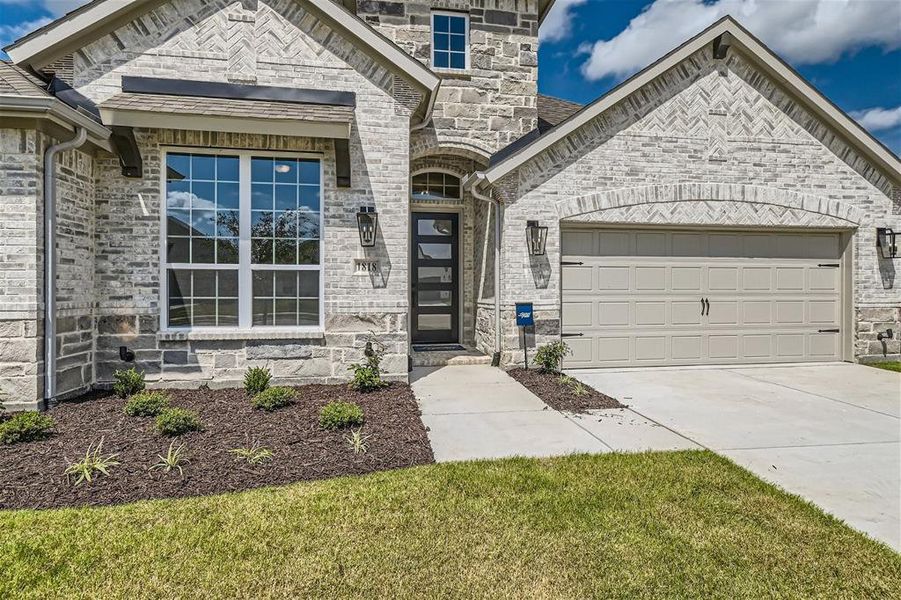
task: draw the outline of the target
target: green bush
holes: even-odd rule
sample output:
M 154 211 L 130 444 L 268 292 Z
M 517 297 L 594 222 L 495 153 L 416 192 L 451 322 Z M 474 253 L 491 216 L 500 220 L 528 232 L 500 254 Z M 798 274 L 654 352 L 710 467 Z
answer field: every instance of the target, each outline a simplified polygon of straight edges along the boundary
M 125 413 L 130 416 L 140 416 L 145 417 L 158 415 L 163 410 L 168 408 L 169 398 L 167 394 L 161 392 L 151 391 L 144 391 L 133 395 L 126 403 L 124 409 Z
M 196 412 L 176 407 L 163 409 L 156 418 L 156 429 L 160 434 L 170 436 L 178 436 L 193 431 L 197 431 L 201 429 L 201 423 L 199 417 Z
M 115 382 L 113 386 L 114 393 L 120 397 L 124 398 L 137 393 L 145 389 L 145 380 L 143 372 L 139 372 L 134 368 L 126 370 L 117 370 L 114 374 Z
M 271 373 L 268 368 L 258 367 L 251 367 L 246 370 L 244 378 L 244 388 L 247 394 L 252 397 L 269 388 L 271 377 Z
M 348 369 L 353 371 L 353 378 L 350 384 L 351 388 L 357 391 L 368 392 L 376 390 L 387 386 L 388 384 L 382 380 L 380 372 L 380 365 L 385 347 L 377 339 L 374 334 L 370 334 L 370 338 L 366 345 L 364 353 L 366 358 L 365 364 L 356 363 L 351 365 Z
M 48 435 L 54 424 L 51 417 L 37 412 L 21 412 L 13 415 L 8 419 L 0 424 L 0 442 L 7 444 L 12 444 L 40 439 Z
M 555 341 L 542 346 L 536 351 L 535 362 L 544 372 L 558 372 L 565 356 L 572 353 L 568 345 L 561 341 Z
M 292 388 L 282 387 L 272 387 L 256 394 L 251 400 L 251 402 L 254 408 L 270 411 L 286 406 L 295 400 L 296 394 Z
M 337 402 L 330 402 L 321 409 L 319 417 L 319 421 L 321 426 L 326 429 L 336 429 L 362 425 L 364 422 L 364 413 L 361 407 L 354 403 L 339 401 Z

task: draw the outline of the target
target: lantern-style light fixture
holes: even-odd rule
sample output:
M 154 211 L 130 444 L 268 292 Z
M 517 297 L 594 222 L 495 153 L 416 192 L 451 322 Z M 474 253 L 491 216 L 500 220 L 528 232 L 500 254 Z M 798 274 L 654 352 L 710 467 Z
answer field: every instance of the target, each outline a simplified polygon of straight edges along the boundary
M 360 207 L 359 211 L 356 216 L 357 220 L 361 246 L 364 247 L 374 247 L 375 244 L 378 220 L 378 215 L 374 207 Z
M 877 228 L 876 243 L 877 247 L 881 252 L 881 258 L 890 259 L 897 257 L 896 233 L 890 228 Z
M 540 226 L 538 221 L 528 220 L 526 226 L 528 252 L 530 256 L 541 256 L 545 255 L 548 226 Z

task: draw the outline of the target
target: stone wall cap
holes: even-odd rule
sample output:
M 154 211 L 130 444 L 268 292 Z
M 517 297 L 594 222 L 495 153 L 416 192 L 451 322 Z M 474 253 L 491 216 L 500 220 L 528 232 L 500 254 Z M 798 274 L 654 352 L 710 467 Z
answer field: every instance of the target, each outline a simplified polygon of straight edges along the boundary
M 205 341 L 228 340 L 309 340 L 324 339 L 325 331 L 320 329 L 312 330 L 223 330 L 219 331 L 213 330 L 193 331 L 171 330 L 158 332 L 157 336 L 160 341 Z

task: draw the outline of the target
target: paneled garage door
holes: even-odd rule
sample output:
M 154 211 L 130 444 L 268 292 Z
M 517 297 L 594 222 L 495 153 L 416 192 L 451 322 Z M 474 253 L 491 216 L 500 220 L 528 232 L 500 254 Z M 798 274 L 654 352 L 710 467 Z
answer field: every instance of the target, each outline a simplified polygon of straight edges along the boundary
M 562 322 L 565 339 L 574 352 L 566 361 L 567 368 L 591 367 L 822 361 L 841 360 L 842 350 L 841 235 L 830 233 L 777 233 L 572 229 L 562 232 Z

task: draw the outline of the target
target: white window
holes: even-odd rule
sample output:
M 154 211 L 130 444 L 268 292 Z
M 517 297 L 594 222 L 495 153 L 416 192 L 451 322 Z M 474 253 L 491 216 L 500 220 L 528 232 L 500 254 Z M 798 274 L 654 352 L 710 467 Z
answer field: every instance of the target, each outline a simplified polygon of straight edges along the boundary
M 432 13 L 432 50 L 431 63 L 434 68 L 464 70 L 469 68 L 469 18 L 467 14 L 437 11 Z
M 321 165 L 318 157 L 257 152 L 167 150 L 164 154 L 165 171 L 162 176 L 165 201 L 162 235 L 162 289 L 163 325 L 165 329 L 231 328 L 236 329 L 268 328 L 319 329 L 322 323 L 321 214 Z

